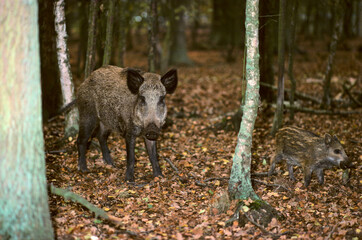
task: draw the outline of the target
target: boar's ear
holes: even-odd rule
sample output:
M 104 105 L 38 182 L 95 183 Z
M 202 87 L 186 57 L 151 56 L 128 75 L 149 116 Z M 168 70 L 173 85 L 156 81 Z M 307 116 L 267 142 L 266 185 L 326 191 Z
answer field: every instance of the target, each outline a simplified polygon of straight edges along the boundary
M 333 139 L 338 142 L 339 142 L 339 140 L 336 135 L 333 135 Z
M 177 70 L 176 69 L 172 69 L 169 71 L 161 77 L 161 81 L 162 83 L 165 87 L 168 94 L 172 94 L 175 90 L 177 86 L 178 80 L 177 74 Z
M 139 90 L 140 87 L 144 81 L 144 79 L 137 70 L 128 68 L 130 69 L 127 69 L 127 85 L 132 94 L 137 94 Z
M 325 136 L 325 142 L 327 145 L 331 145 L 330 144 L 332 141 L 332 136 L 330 134 L 326 133 Z

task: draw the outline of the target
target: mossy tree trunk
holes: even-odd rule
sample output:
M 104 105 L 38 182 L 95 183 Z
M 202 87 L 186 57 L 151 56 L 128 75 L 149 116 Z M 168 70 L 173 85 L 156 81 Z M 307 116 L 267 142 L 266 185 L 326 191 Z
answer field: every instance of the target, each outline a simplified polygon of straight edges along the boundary
M 286 0 L 279 0 L 279 15 L 278 38 L 278 89 L 277 102 L 277 106 L 274 117 L 273 124 L 271 131 L 271 134 L 274 136 L 277 131 L 282 127 L 283 121 L 283 115 L 284 93 L 284 71 L 285 49 L 285 16 L 286 4 Z
M 98 0 L 91 0 L 89 6 L 88 28 L 88 34 L 87 49 L 86 58 L 85 69 L 85 73 L 84 77 L 86 78 L 89 76 L 93 69 L 95 63 L 95 59 L 96 39 L 96 23 L 98 8 Z
M 65 3 L 64 0 L 57 0 L 54 4 L 55 28 L 57 35 L 57 42 L 56 40 L 58 62 L 60 77 L 61 86 L 63 99 L 63 106 L 65 106 L 72 102 L 75 98 L 74 89 L 71 70 L 69 59 L 69 53 L 67 45 L 67 37 L 65 15 L 64 7 Z M 78 108 L 72 108 L 72 110 L 67 113 L 65 117 L 65 137 L 75 136 L 78 132 L 79 128 L 78 123 Z
M 108 0 L 107 22 L 106 29 L 106 36 L 104 53 L 103 57 L 103 61 L 102 65 L 104 66 L 109 65 L 111 57 L 112 43 L 114 17 L 114 12 L 115 0 Z
M 247 84 L 246 88 L 245 103 L 243 106 L 243 114 L 238 137 L 237 145 L 235 151 L 228 189 L 230 196 L 234 199 L 246 199 L 259 200 L 259 198 L 252 188 L 250 175 L 251 163 L 251 155 L 252 135 L 257 114 L 259 99 L 259 80 L 260 76 L 259 71 L 259 51 L 258 28 L 259 24 L 258 19 L 259 13 L 258 4 L 259 0 L 248 0 L 246 4 L 246 18 L 245 25 L 246 31 L 245 35 L 246 47 L 246 80 Z
M 5 40 L 0 42 L 0 80 L 1 84 L 0 93 L 0 145 L 0 239 L 50 239 L 54 238 L 49 212 L 45 172 L 44 149 L 44 143 L 42 129 L 41 104 L 40 69 L 38 23 L 38 10 L 37 1 L 33 0 L 26 1 L 2 1 L 0 8 L 0 29 L 2 29 L 2 36 L 6 36 Z

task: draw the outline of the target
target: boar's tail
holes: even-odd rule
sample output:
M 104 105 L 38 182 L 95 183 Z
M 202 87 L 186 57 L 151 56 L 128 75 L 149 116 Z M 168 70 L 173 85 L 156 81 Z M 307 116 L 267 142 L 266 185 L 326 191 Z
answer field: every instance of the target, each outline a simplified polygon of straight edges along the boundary
M 64 106 L 59 110 L 57 115 L 59 115 L 66 112 L 70 111 L 74 106 L 76 103 L 76 99 L 66 105 Z

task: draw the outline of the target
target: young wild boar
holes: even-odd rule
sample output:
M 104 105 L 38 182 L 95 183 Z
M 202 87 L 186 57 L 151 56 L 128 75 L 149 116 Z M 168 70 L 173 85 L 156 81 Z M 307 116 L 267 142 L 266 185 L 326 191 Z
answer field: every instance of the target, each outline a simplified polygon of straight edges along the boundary
M 98 137 L 104 161 L 108 164 L 114 165 L 107 145 L 107 139 L 112 131 L 117 131 L 126 139 L 127 159 L 126 181 L 134 181 L 135 150 L 135 141 L 137 136 L 143 136 L 155 177 L 162 175 L 158 161 L 156 141 L 160 133 L 160 129 L 165 122 L 167 112 L 167 108 L 165 102 L 165 96 L 174 92 L 177 86 L 178 79 L 176 70 L 171 70 L 161 77 L 160 75 L 141 71 L 129 68 L 121 68 L 114 66 L 106 66 L 95 71 L 80 85 L 77 95 L 77 103 L 79 111 L 79 135 L 77 140 L 79 157 L 78 162 L 79 169 L 84 172 L 88 171 L 86 161 L 86 152 L 88 139 L 94 136 Z
M 325 137 L 321 137 L 311 132 L 295 127 L 286 127 L 279 130 L 276 135 L 276 152 L 269 171 L 269 176 L 273 174 L 276 164 L 282 160 L 286 160 L 290 179 L 294 181 L 296 180 L 293 173 L 293 166 L 301 166 L 304 172 L 304 185 L 307 187 L 310 183 L 312 174 L 315 170 L 319 183 L 323 185 L 324 179 L 324 170 L 336 166 L 341 168 L 345 168 L 350 166 L 349 160 L 341 144 L 336 136 L 332 136 L 325 133 Z

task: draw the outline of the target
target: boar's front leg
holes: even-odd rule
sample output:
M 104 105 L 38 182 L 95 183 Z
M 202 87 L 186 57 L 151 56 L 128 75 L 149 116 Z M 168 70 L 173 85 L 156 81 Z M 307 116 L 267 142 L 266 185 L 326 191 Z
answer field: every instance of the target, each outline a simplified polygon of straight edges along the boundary
M 319 184 L 322 185 L 324 182 L 324 173 L 323 168 L 318 168 L 320 169 L 316 169 L 316 176 L 317 174 Z
M 312 169 L 308 168 L 305 168 L 304 171 L 304 183 L 305 187 L 308 187 L 311 181 L 312 173 Z
M 134 182 L 134 175 L 135 157 L 135 142 L 136 138 L 135 135 L 131 134 L 126 134 L 126 138 L 125 136 L 126 141 L 127 159 L 126 179 L 126 181 L 130 182 Z
M 162 173 L 159 165 L 157 153 L 157 143 L 158 142 L 149 140 L 146 138 L 144 138 L 145 142 L 145 146 L 146 146 L 149 157 L 153 170 L 153 177 L 162 176 Z

